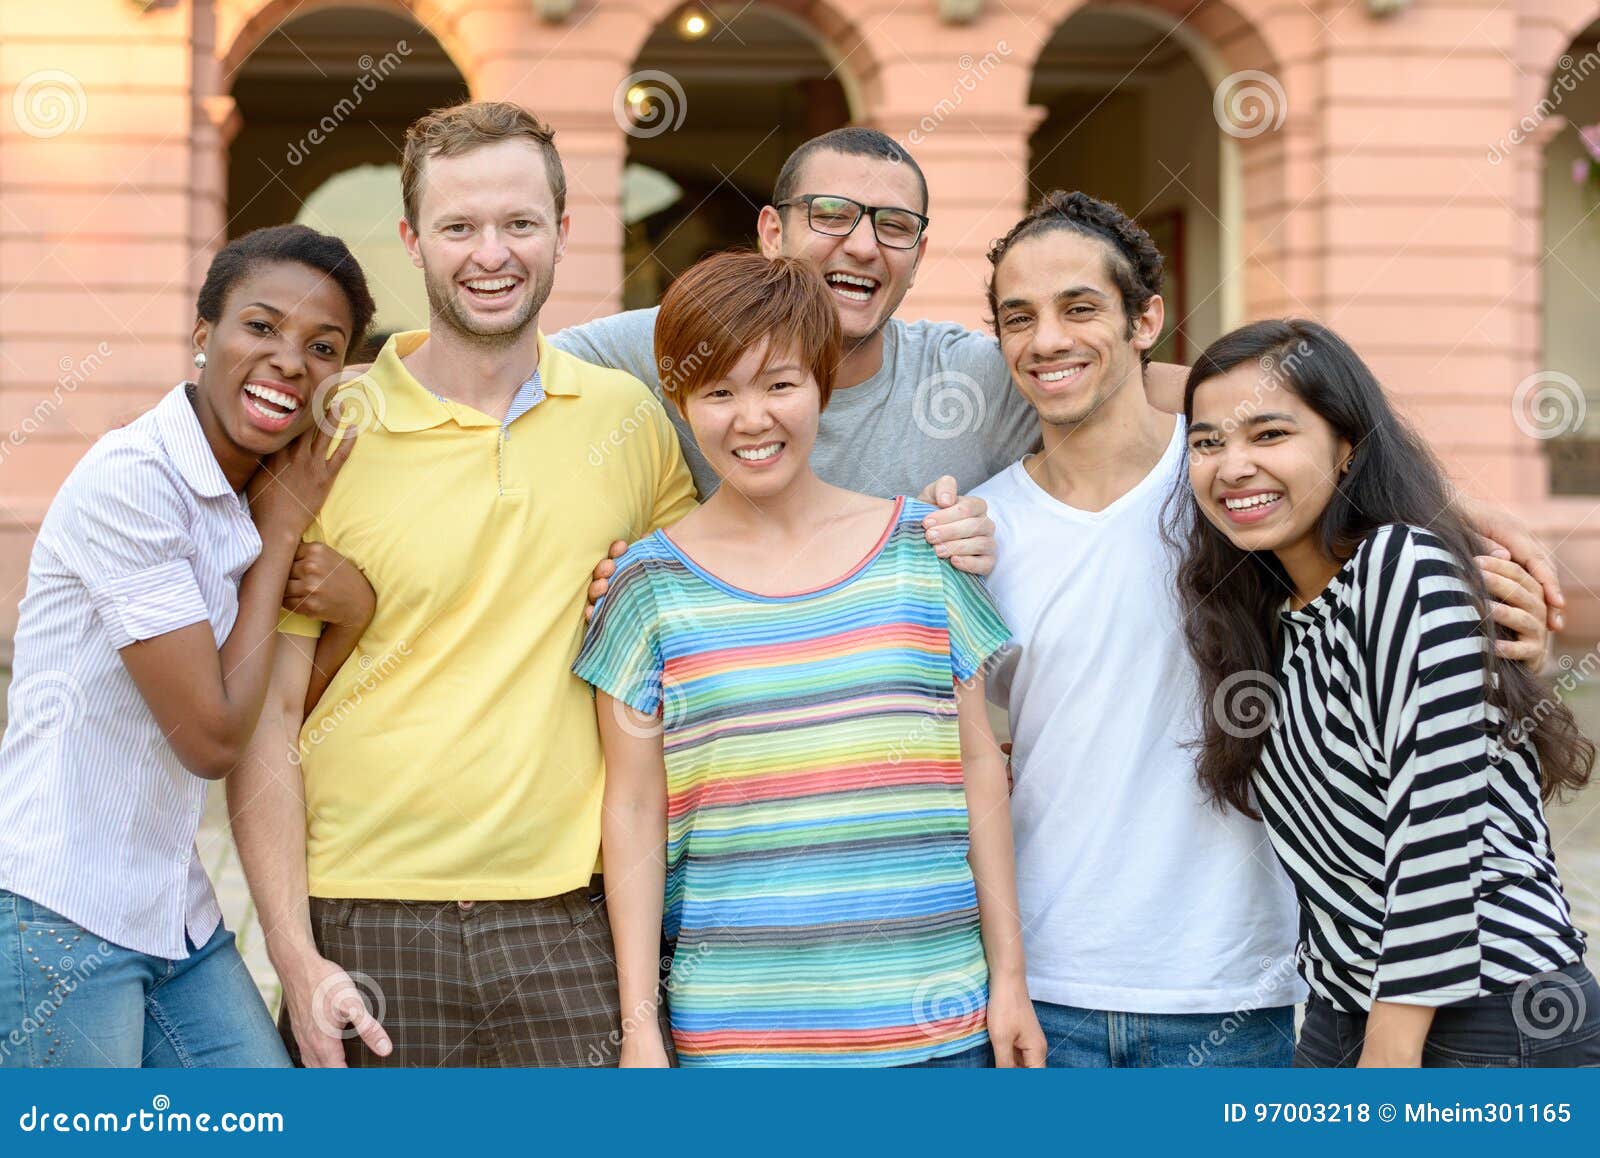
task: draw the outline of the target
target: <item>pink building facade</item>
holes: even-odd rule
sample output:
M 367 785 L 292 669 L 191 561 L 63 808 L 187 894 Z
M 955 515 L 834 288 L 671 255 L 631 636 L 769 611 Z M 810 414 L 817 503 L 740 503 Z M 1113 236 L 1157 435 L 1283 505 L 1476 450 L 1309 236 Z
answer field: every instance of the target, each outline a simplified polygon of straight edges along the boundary
M 1556 548 L 1573 603 L 1572 634 L 1600 638 L 1600 470 L 1600 219 L 1578 127 L 1600 122 L 1600 2 L 1573 0 L 1154 0 L 1108 5 L 1070 0 L 766 0 L 746 7 L 665 0 L 425 0 L 335 4 L 317 0 L 0 0 L 0 638 L 11 634 L 33 533 L 56 487 L 91 440 L 148 404 L 189 369 L 193 299 L 209 255 L 232 234 L 311 213 L 355 169 L 390 180 L 403 125 L 426 108 L 464 95 L 518 100 L 552 124 L 568 171 L 572 240 L 544 319 L 546 330 L 656 298 L 666 279 L 705 249 L 746 238 L 783 155 L 805 137 L 845 122 L 875 125 L 910 145 L 932 190 L 929 254 L 901 314 L 981 323 L 986 249 L 1043 189 L 1069 184 L 1117 200 L 1149 225 L 1172 257 L 1169 353 L 1179 359 L 1244 319 L 1291 313 L 1323 319 L 1357 345 L 1466 489 L 1514 507 Z M 360 252 L 381 283 L 380 323 L 411 323 L 417 304 L 391 228 L 392 206 L 354 194 L 324 208 L 352 229 L 350 203 L 373 205 Z

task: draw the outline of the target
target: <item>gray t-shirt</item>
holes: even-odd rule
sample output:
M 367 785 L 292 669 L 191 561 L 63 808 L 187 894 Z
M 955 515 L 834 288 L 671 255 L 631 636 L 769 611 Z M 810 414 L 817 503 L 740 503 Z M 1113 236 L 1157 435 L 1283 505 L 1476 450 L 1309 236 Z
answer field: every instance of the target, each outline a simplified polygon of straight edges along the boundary
M 1030 405 L 1014 390 L 995 338 L 952 323 L 890 319 L 884 329 L 883 365 L 871 378 L 851 388 L 835 390 L 822 416 L 810 464 L 822 480 L 850 490 L 880 497 L 914 495 L 943 475 L 953 475 L 963 495 L 1038 447 L 1038 420 Z M 587 361 L 632 373 L 662 397 L 654 355 L 653 336 L 656 308 L 625 312 L 562 330 L 549 339 L 554 346 Z M 686 419 L 663 397 L 702 499 L 710 495 L 720 481 L 699 451 Z

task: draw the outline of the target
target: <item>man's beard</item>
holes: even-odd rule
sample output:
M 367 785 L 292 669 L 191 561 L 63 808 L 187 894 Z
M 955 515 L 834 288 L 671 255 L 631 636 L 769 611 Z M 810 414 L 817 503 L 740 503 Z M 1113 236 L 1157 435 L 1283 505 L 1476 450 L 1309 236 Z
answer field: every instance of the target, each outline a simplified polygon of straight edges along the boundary
M 553 287 L 553 269 L 531 270 L 523 304 L 516 312 L 486 327 L 473 319 L 462 304 L 461 295 L 468 292 L 457 288 L 453 278 L 437 278 L 425 272 L 425 285 L 432 317 L 471 342 L 490 347 L 513 346 L 537 320 L 539 314 Z

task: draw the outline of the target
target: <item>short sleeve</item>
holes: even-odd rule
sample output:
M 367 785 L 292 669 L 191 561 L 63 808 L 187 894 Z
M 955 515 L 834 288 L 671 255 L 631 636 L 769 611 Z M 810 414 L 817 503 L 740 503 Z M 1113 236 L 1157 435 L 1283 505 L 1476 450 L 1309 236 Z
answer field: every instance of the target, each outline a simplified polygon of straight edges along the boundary
M 632 310 L 565 328 L 550 337 L 549 342 L 554 347 L 592 364 L 623 370 L 644 382 L 658 399 L 662 398 L 660 378 L 654 359 L 654 328 L 658 309 L 652 308 Z
M 192 533 L 192 514 L 185 502 L 185 485 L 174 469 L 161 461 L 154 450 L 128 444 L 99 451 L 68 479 L 57 499 L 49 545 L 65 565 L 83 584 L 114 648 L 119 650 L 136 642 L 159 637 L 195 623 L 208 622 L 210 615 L 192 565 L 198 549 Z
M 659 643 L 659 623 L 649 570 L 642 559 L 623 557 L 606 595 L 599 602 L 572 670 L 583 680 L 641 712 L 654 713 L 660 708 L 662 697 L 662 662 Z
M 1037 413 L 1011 382 L 1010 373 L 996 339 L 987 333 L 955 328 L 940 348 L 940 365 L 974 381 L 984 396 L 985 413 L 980 433 L 984 440 L 988 474 L 993 475 L 1040 447 L 1040 428 Z
M 939 565 L 943 580 L 953 676 L 958 680 L 966 681 L 1011 640 L 1011 634 L 992 597 L 979 578 L 956 569 L 948 561 L 940 560 Z

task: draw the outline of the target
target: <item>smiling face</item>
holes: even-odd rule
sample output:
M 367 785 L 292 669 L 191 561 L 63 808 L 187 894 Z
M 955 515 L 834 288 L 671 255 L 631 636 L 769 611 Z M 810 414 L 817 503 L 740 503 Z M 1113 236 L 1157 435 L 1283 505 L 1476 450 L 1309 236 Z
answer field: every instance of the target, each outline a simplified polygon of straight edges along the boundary
M 1236 546 L 1247 551 L 1294 552 L 1315 542 L 1316 528 L 1352 452 L 1351 445 L 1278 376 L 1251 360 L 1204 382 L 1195 390 L 1189 431 L 1191 485 L 1201 510 Z
M 401 220 L 401 235 L 414 262 L 424 273 L 432 317 L 466 338 L 507 345 L 535 324 L 553 285 L 554 267 L 564 253 L 569 219 L 558 215 L 542 152 L 533 141 L 509 138 L 454 156 L 430 156 L 425 162 L 415 223 Z
M 227 292 L 217 321 L 197 321 L 193 344 L 207 356 L 197 397 L 204 425 L 250 456 L 264 456 L 284 447 L 311 422 L 314 391 L 341 370 L 352 337 L 353 321 L 349 302 L 339 284 L 321 271 L 291 260 L 259 265 L 240 277 Z
M 1134 385 L 1124 396 L 1142 403 L 1140 354 L 1153 344 L 1160 332 L 1163 316 L 1161 298 L 1153 297 L 1131 332 L 1122 297 L 1109 272 L 1110 242 L 1064 229 L 1052 229 L 1019 239 L 1007 250 L 994 271 L 997 334 L 1014 383 L 1047 425 L 1074 426 L 1093 416 L 1125 386 Z
M 864 212 L 851 233 L 845 237 L 822 234 L 810 228 L 805 204 L 794 204 L 781 210 L 767 205 L 761 212 L 757 227 L 764 255 L 799 257 L 822 275 L 838 307 L 843 338 L 847 346 L 869 339 L 885 325 L 912 286 L 927 240 L 925 233 L 913 249 L 899 249 L 879 244 L 869 217 Z M 925 213 L 921 188 L 911 167 L 884 159 L 819 150 L 804 161 L 793 197 L 820 193 L 848 198 L 866 206 L 902 208 L 918 213 Z
M 768 342 L 765 338 L 747 351 L 724 378 L 701 383 L 684 398 L 684 410 L 701 451 L 717 474 L 740 493 L 759 500 L 784 492 L 807 468 L 807 461 L 816 437 L 822 398 L 813 375 L 800 365 L 800 359 L 787 351 L 776 354 L 766 367 Z

